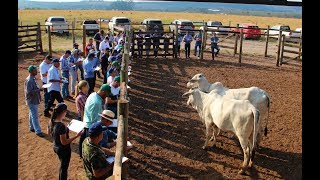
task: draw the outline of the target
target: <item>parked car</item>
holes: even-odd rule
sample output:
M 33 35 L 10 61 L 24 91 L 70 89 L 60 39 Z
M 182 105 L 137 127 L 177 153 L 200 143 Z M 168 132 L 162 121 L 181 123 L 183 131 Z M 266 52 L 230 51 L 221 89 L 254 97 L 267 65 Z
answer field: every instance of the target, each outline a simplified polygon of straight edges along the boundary
M 282 35 L 283 33 L 286 37 L 290 37 L 292 33 L 289 26 L 287 25 L 276 25 L 272 27 L 271 27 L 269 31 L 269 37 L 276 38 L 278 38 L 279 34 L 279 31 L 282 30 Z M 267 31 L 267 29 L 265 32 L 266 35 Z
M 143 22 L 141 22 L 142 25 L 140 27 L 141 31 L 147 32 L 145 31 L 151 32 L 149 31 L 154 32 L 156 30 L 158 31 L 156 32 L 162 33 L 164 30 L 162 21 L 159 19 L 152 19 L 148 18 L 150 19 L 144 19 Z
M 65 33 L 68 37 L 69 35 L 69 26 L 66 19 L 64 17 L 58 16 L 52 16 L 45 20 L 46 30 L 47 33 L 48 29 L 48 25 L 50 28 L 50 32 L 53 33 L 57 33 L 61 34 Z
M 177 22 L 178 28 L 178 33 L 182 34 L 180 35 L 185 35 L 188 30 L 189 32 L 189 34 L 193 36 L 195 34 L 193 30 L 195 29 L 195 26 L 194 26 L 192 21 L 188 20 L 184 20 L 180 19 L 181 20 L 174 20 L 171 24 L 170 26 L 169 24 L 169 31 L 174 31 L 175 29 L 175 25 Z
M 239 28 L 232 28 L 232 31 L 235 32 L 240 32 L 240 29 L 243 28 L 243 30 L 244 36 L 242 36 L 246 39 L 259 39 L 261 36 L 261 30 L 256 24 L 246 23 L 242 23 L 244 24 L 239 24 Z
M 83 25 L 84 25 L 86 30 L 86 34 L 89 35 L 96 34 L 99 30 L 99 26 L 96 20 L 85 20 L 83 21 Z
M 113 17 L 109 22 L 109 29 L 110 29 L 112 33 L 116 30 L 117 31 L 124 31 L 124 29 L 125 25 L 129 25 L 131 24 L 131 20 L 129 18 L 125 17 Z
M 221 22 L 219 21 L 208 21 L 207 24 L 208 34 L 210 34 L 216 30 L 218 30 L 221 32 L 216 32 L 216 34 L 220 34 L 227 35 L 231 30 L 231 28 L 223 26 Z M 198 29 L 203 30 L 203 26 L 202 26 Z M 213 27 L 208 27 L 210 26 L 215 26 Z
M 302 33 L 302 28 L 298 28 L 296 29 L 294 30 L 296 31 L 293 31 L 290 37 L 293 38 L 300 38 Z

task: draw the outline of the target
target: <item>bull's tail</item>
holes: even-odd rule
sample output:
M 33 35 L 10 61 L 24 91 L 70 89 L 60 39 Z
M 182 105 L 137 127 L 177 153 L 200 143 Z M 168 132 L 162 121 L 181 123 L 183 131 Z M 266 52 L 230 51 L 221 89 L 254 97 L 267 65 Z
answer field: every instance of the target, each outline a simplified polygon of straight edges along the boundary
M 253 131 L 253 143 L 251 155 L 251 161 L 255 160 L 254 159 L 255 152 L 256 146 L 257 137 L 259 132 L 260 127 L 259 129 L 260 121 L 259 123 L 260 117 L 260 115 L 259 110 L 254 107 L 250 108 L 252 109 L 253 117 L 254 117 L 254 121 L 253 126 L 254 126 Z
M 267 102 L 268 112 L 268 117 L 267 117 L 264 131 L 264 136 L 267 136 L 268 131 L 267 126 L 270 114 L 270 95 L 269 97 L 268 93 L 264 92 L 267 98 Z

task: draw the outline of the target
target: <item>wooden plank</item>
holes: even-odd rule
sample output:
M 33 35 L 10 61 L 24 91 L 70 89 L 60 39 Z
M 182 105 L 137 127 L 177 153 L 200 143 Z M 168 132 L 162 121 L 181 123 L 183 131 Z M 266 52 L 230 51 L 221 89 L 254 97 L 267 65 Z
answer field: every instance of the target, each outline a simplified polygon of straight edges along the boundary
M 243 37 L 244 36 L 243 33 L 243 28 L 241 28 L 240 31 L 240 45 L 239 49 L 240 47 L 239 52 L 239 62 L 241 65 L 242 55 L 242 51 Z
M 279 32 L 278 40 L 278 44 L 277 55 L 276 59 L 277 63 L 276 61 L 276 66 L 279 66 L 280 58 L 281 43 L 282 31 Z
M 267 57 L 268 46 L 269 38 L 269 31 L 270 27 L 268 24 L 267 32 L 266 43 L 265 48 L 265 52 L 264 56 Z
M 17 27 L 20 28 L 25 28 L 29 27 L 27 28 L 33 27 L 37 27 L 37 25 L 30 25 L 32 26 L 28 25 L 22 26 L 23 25 Z M 22 22 L 21 23 L 22 25 Z
M 35 42 L 39 41 L 36 39 L 31 40 L 22 41 L 20 42 L 25 44 L 26 43 Z
M 234 49 L 234 47 L 230 46 L 223 45 L 219 45 L 219 47 L 230 49 Z
M 83 51 L 85 58 L 87 56 L 85 48 L 86 44 L 86 27 L 87 26 L 83 25 L 83 39 L 82 37 L 83 41 L 82 40 L 83 47 Z M 99 48 L 98 46 L 97 48 Z
M 206 23 L 203 27 L 202 38 L 202 43 L 200 56 L 200 60 L 203 60 L 203 52 L 205 48 L 206 44 L 206 38 L 205 38 L 207 30 L 207 25 Z
M 73 45 L 75 42 L 75 31 L 74 33 L 75 29 L 74 31 L 75 27 L 75 17 L 72 23 L 72 33 Z
M 124 120 L 123 115 L 118 115 L 118 119 L 117 136 L 116 145 L 115 158 L 113 171 L 113 175 L 116 180 L 121 180 L 122 172 L 122 158 L 124 155 L 123 148 L 124 150 L 124 145 L 126 144 L 124 138 Z M 118 104 L 120 104 L 119 102 Z
M 280 61 L 280 65 L 282 65 L 283 57 L 284 49 L 285 35 L 283 34 L 281 38 L 282 38 L 281 42 L 282 40 L 281 46 L 281 50 Z
M 37 31 L 39 29 L 37 28 L 30 28 L 32 29 L 28 28 L 30 29 L 24 29 L 18 30 L 18 34 L 20 32 L 26 32 L 33 31 Z
M 170 50 L 174 51 L 174 48 L 168 48 L 168 51 L 172 51 Z M 148 50 L 150 51 L 154 51 L 154 49 L 152 48 L 150 49 Z M 147 49 L 142 49 L 142 51 L 147 51 Z M 134 51 L 138 51 L 138 49 L 134 49 Z M 162 47 L 161 50 L 164 50 Z M 152 47 L 152 46 L 151 45 L 151 47 Z
M 176 20 L 174 32 L 175 36 L 174 42 L 175 40 L 174 51 L 174 57 L 177 58 L 178 56 L 178 25 Z
M 301 54 L 301 52 L 290 50 L 284 49 L 283 52 L 295 54 L 299 54 L 297 55 Z
M 37 36 L 37 32 L 36 34 L 22 35 L 18 35 L 18 38 L 22 38 L 27 37 Z
M 37 23 L 38 28 L 37 35 L 38 33 L 38 38 L 37 38 L 39 42 L 38 43 L 40 52 L 42 53 L 43 51 L 42 40 L 41 29 L 40 22 Z
M 237 54 L 238 41 L 239 35 L 237 34 L 235 34 L 235 39 L 234 52 L 234 57 L 235 55 L 236 54 Z M 239 26 L 239 24 L 237 24 L 237 29 Z
M 299 49 L 299 54 L 298 59 L 300 60 L 301 59 L 302 51 L 302 29 L 300 35 Z
M 46 26 L 49 28 L 47 28 L 48 38 L 48 43 L 49 51 L 49 55 L 52 56 L 52 50 L 51 35 L 51 30 L 50 26 Z
M 31 48 L 35 49 L 37 46 L 38 45 L 33 45 L 29 46 L 31 45 L 25 45 L 27 46 L 22 46 L 18 47 L 18 50 L 27 49 L 27 48 Z

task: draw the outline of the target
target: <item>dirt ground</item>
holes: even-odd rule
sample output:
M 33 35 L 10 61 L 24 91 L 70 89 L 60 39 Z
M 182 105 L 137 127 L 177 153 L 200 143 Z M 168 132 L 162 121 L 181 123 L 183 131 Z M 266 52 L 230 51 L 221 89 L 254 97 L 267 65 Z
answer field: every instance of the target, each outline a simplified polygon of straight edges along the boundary
M 264 58 L 257 56 L 243 56 L 242 65 L 238 65 L 238 58 L 222 52 L 215 60 L 211 62 L 209 54 L 204 55 L 206 60 L 201 61 L 197 60 L 191 54 L 191 60 L 179 59 L 137 59 L 132 62 L 132 75 L 128 78 L 131 80 L 129 126 L 129 136 L 135 147 L 130 151 L 128 156 L 130 160 L 129 169 L 130 179 L 256 179 L 301 179 L 302 159 L 302 73 L 301 62 L 291 61 L 280 67 L 275 67 L 275 57 Z M 196 110 L 186 104 L 187 99 L 180 96 L 187 91 L 186 84 L 191 77 L 198 73 L 204 73 L 210 82 L 222 82 L 227 88 L 238 88 L 256 86 L 267 91 L 271 97 L 271 109 L 268 127 L 269 131 L 267 137 L 263 137 L 255 158 L 255 167 L 246 177 L 237 174 L 243 160 L 243 153 L 238 144 L 238 140 L 232 137 L 232 133 L 222 133 L 218 136 L 216 145 L 208 150 L 201 150 L 204 142 L 204 126 L 200 120 Z M 28 131 L 28 110 L 24 100 L 23 83 L 28 74 L 26 69 L 28 65 L 33 64 L 39 65 L 43 59 L 45 55 L 32 54 L 21 56 L 18 60 L 18 97 L 19 101 L 18 108 L 18 173 L 19 179 L 58 179 L 59 159 L 53 151 L 52 139 L 47 135 L 43 139 Z M 72 143 L 72 153 L 69 168 L 69 179 L 85 179 L 83 164 L 78 154 L 78 139 Z M 43 102 L 39 109 L 39 118 L 44 134 L 49 118 L 43 117 Z M 71 114 L 66 120 L 72 119 L 76 112 L 74 102 L 66 101 Z M 96 91 L 101 84 L 101 78 L 97 82 Z M 38 77 L 40 84 L 40 75 Z

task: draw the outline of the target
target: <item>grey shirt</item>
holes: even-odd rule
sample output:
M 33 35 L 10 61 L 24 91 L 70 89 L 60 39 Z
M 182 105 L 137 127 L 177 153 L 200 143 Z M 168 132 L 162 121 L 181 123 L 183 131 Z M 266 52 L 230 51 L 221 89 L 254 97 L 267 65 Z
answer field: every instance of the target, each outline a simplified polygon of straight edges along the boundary
M 25 82 L 24 89 L 25 93 L 26 103 L 37 105 L 40 104 L 40 89 L 38 84 L 34 76 L 29 75 L 26 79 Z

